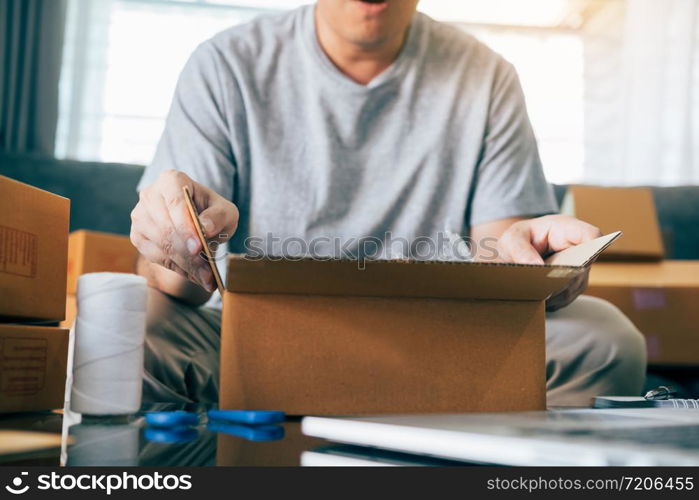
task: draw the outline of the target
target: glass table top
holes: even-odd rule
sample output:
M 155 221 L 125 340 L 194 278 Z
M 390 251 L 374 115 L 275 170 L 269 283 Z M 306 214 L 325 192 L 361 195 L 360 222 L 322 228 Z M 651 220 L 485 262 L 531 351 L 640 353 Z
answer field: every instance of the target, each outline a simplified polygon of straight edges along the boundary
M 208 421 L 205 406 L 148 405 L 138 414 L 125 417 L 78 417 L 60 412 L 29 413 L 0 416 L 0 429 L 39 432 L 63 433 L 62 447 L 4 457 L 0 456 L 0 462 L 5 465 L 125 466 L 298 466 L 304 451 L 312 450 L 326 443 L 322 440 L 304 436 L 301 432 L 301 419 L 292 417 L 278 425 L 260 427 L 228 424 Z M 147 425 L 144 415 L 146 411 L 166 411 L 184 409 L 200 414 L 200 423 L 196 427 L 170 428 L 158 428 Z

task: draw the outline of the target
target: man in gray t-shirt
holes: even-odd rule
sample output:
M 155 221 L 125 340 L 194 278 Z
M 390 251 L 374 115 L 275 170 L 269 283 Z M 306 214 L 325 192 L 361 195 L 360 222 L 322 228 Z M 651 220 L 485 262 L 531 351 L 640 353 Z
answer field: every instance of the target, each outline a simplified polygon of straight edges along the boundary
M 182 72 L 158 151 L 139 184 L 141 198 L 133 213 L 132 240 L 143 256 L 139 268 L 154 289 L 146 364 L 146 394 L 153 399 L 216 399 L 218 313 L 215 309 L 198 307 L 211 298 L 213 282 L 210 270 L 196 256 L 201 249 L 182 200 L 181 186 L 189 185 L 208 236 L 228 244 L 230 251 L 370 258 L 405 256 L 421 258 L 466 258 L 454 252 L 454 238 L 470 236 L 472 257 L 526 263 L 543 263 L 542 255 L 594 238 L 600 231 L 586 223 L 557 215 L 556 201 L 545 179 L 519 81 L 512 65 L 468 34 L 415 12 L 417 0 L 319 0 L 316 4 L 232 28 L 199 45 Z M 608 303 L 587 297 L 576 298 L 585 287 L 581 281 L 548 301 L 547 336 L 550 403 L 578 403 L 602 392 L 631 394 L 640 392 L 645 364 L 643 339 L 630 322 Z M 429 255 L 421 254 L 414 244 L 427 238 L 442 243 Z M 197 374 L 196 383 L 181 381 L 184 368 Z M 177 315 L 187 316 L 187 321 L 171 321 Z M 395 249 L 394 241 L 408 243 Z

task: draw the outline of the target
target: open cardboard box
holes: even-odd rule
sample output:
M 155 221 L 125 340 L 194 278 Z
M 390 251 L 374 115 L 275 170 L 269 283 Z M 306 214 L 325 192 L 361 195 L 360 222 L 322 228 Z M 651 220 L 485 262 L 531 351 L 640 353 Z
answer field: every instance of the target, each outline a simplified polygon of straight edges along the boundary
M 354 260 L 253 260 L 239 255 L 229 256 L 226 290 L 223 299 L 220 407 L 225 408 L 276 409 L 292 414 L 360 414 L 537 410 L 545 409 L 545 364 L 544 301 L 581 273 L 618 234 L 613 234 L 554 255 L 545 266 L 459 262 L 369 261 L 362 270 Z

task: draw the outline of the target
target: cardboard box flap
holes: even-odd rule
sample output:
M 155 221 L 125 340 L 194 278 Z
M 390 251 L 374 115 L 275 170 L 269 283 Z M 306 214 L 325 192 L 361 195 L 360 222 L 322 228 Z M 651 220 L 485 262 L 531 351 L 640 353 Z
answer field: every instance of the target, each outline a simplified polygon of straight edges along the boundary
M 515 300 L 538 301 L 565 287 L 567 283 L 582 272 L 583 268 L 571 267 L 459 262 L 387 261 L 366 261 L 362 270 L 359 262 L 350 260 L 276 259 L 248 259 L 241 255 L 231 255 L 228 262 L 227 290 L 231 292 L 249 293 L 320 295 L 414 297 L 492 300 Z
M 581 244 L 556 253 L 546 259 L 547 265 L 568 266 L 586 266 L 590 264 L 608 247 L 618 238 L 623 234 L 620 230 L 612 233 Z

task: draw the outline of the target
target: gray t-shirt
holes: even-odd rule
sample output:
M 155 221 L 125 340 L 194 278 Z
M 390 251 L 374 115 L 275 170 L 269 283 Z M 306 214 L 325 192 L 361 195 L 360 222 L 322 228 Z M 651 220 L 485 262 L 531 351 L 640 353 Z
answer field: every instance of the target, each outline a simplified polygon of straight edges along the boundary
M 394 64 L 365 86 L 354 82 L 336 68 L 321 49 L 316 37 L 313 5 L 279 15 L 263 17 L 225 31 L 199 46 L 182 72 L 159 147 L 138 188 L 148 186 L 164 168 L 180 170 L 235 202 L 240 211 L 239 227 L 230 244 L 230 251 L 326 255 L 406 256 L 402 242 L 450 240 L 455 235 L 466 235 L 472 226 L 502 218 L 550 213 L 558 209 L 550 186 L 546 183 L 517 75 L 510 63 L 466 33 L 416 13 L 404 46 Z M 416 257 L 429 257 L 430 247 L 423 244 Z

